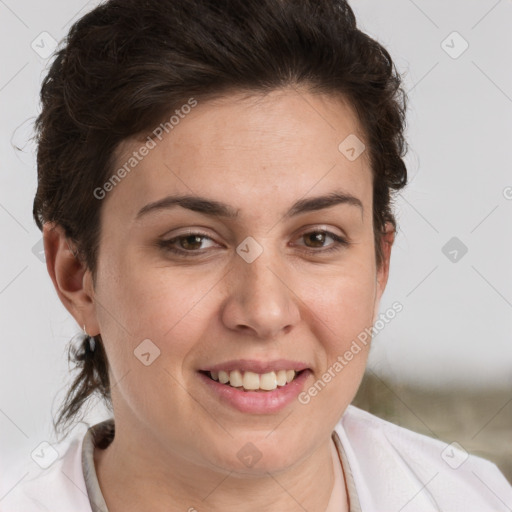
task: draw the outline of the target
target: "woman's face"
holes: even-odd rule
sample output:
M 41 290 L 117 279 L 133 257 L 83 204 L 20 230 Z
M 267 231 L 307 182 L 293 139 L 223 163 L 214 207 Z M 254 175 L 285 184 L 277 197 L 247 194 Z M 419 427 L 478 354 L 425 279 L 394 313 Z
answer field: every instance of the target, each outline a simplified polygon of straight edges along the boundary
M 372 181 L 366 151 L 357 158 L 364 136 L 351 109 L 335 98 L 286 89 L 263 96 L 230 96 L 214 102 L 199 102 L 170 129 L 156 144 L 102 200 L 101 234 L 96 287 L 91 291 L 94 306 L 83 319 L 91 334 L 101 333 L 109 360 L 117 439 L 143 445 L 148 453 L 168 453 L 204 467 L 241 471 L 278 471 L 305 459 L 327 439 L 357 390 L 365 368 L 369 346 L 359 342 L 360 349 L 349 362 L 343 357 L 361 333 L 372 326 L 387 277 L 387 266 L 376 269 L 372 213 Z M 116 170 L 122 167 L 144 144 L 131 139 L 118 148 Z M 354 197 L 351 201 L 310 202 L 334 194 Z M 283 385 L 283 370 L 302 371 L 291 384 Z M 275 390 L 244 391 L 240 385 L 273 387 L 280 383 Z M 217 379 L 231 376 L 235 387 L 212 380 L 210 370 Z M 165 198 L 194 196 L 180 205 Z M 307 391 L 317 380 L 317 393 Z M 147 206 L 163 200 L 161 207 Z M 348 245 L 335 241 L 340 236 Z

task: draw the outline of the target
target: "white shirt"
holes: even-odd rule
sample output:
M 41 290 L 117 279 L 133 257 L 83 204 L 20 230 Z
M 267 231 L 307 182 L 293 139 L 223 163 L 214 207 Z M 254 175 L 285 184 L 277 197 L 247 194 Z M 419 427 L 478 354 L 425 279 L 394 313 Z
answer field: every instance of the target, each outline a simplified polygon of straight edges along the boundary
M 350 405 L 333 431 L 333 439 L 342 465 L 347 484 L 351 512 L 510 512 L 512 508 L 512 487 L 494 464 L 477 456 L 470 455 L 446 443 L 411 431 L 386 421 Z M 0 501 L 0 512 L 108 512 L 96 476 L 93 459 L 93 434 L 114 425 L 111 419 L 90 428 L 85 435 L 81 434 L 54 446 L 61 456 L 47 469 L 38 468 L 33 474 L 25 478 Z M 330 505 L 336 501 L 340 485 L 344 485 L 341 471 L 336 471 L 335 485 Z

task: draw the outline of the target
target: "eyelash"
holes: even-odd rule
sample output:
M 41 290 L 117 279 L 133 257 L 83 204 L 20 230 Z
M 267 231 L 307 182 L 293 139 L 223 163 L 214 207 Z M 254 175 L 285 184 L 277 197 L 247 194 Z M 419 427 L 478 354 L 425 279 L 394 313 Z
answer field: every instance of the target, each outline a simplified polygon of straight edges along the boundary
M 189 256 L 197 257 L 205 254 L 205 251 L 201 252 L 200 250 L 192 250 L 176 249 L 173 245 L 177 240 L 195 236 L 205 238 L 212 240 L 208 235 L 198 232 L 189 232 L 168 240 L 161 240 L 157 243 L 160 247 L 178 256 L 185 257 Z M 309 249 L 304 252 L 327 254 L 339 251 L 349 246 L 350 242 L 339 236 L 327 230 L 314 230 L 302 234 L 300 238 L 308 235 L 321 233 L 330 236 L 335 242 L 327 249 Z

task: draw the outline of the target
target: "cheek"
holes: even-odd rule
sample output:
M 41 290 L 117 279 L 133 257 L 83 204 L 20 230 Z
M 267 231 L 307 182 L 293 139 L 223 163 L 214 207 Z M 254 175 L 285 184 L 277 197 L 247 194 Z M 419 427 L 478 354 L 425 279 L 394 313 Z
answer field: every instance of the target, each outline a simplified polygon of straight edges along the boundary
M 318 282 L 314 285 L 304 289 L 303 300 L 318 319 L 313 323 L 319 330 L 317 338 L 321 340 L 330 340 L 329 345 L 337 350 L 341 350 L 349 339 L 355 337 L 366 328 L 372 327 L 376 288 L 375 279 L 371 270 L 358 272 L 352 268 L 350 272 L 342 272 L 327 279 Z
M 212 303 L 207 300 L 208 291 L 213 290 L 220 277 L 203 273 L 202 277 L 194 276 L 190 270 L 150 266 L 139 261 L 117 265 L 108 274 L 108 280 L 104 281 L 97 301 L 108 306 L 109 312 L 103 307 L 100 316 L 100 325 L 113 356 L 112 361 L 118 369 L 118 373 L 139 362 L 134 359 L 134 352 L 143 341 L 149 339 L 160 351 L 166 367 L 176 367 L 180 365 L 197 340 L 201 339 L 205 322 L 211 313 Z
M 372 275 L 361 273 L 330 280 L 328 288 L 311 290 L 305 302 L 310 307 L 315 319 L 310 324 L 314 337 L 321 343 L 322 350 L 317 352 L 318 370 L 306 389 L 299 397 L 299 403 L 305 406 L 304 410 L 316 411 L 313 415 L 316 419 L 321 416 L 326 423 L 334 425 L 348 405 L 353 400 L 364 374 L 371 344 L 371 332 L 375 293 L 375 284 Z
M 145 271 L 134 266 L 129 272 L 126 266 L 118 265 L 115 272 L 109 272 L 109 279 L 104 281 L 97 301 L 108 305 L 109 311 L 100 307 L 100 326 L 114 382 L 121 382 L 113 391 L 118 405 L 126 403 L 143 417 L 150 417 L 155 414 L 154 403 L 161 401 L 167 405 L 163 416 L 176 414 L 181 404 L 186 403 L 186 396 L 183 392 L 184 381 L 183 366 L 196 343 L 203 335 L 205 310 L 201 306 L 205 293 L 213 284 L 205 286 L 204 280 L 199 284 L 182 273 L 159 268 L 149 268 Z M 167 393 L 155 393 L 155 390 L 167 390 Z

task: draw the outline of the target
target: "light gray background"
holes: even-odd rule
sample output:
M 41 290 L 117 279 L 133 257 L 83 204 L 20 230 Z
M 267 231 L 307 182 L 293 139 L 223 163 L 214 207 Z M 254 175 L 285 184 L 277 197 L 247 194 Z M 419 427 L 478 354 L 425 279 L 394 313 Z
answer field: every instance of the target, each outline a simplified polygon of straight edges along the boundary
M 393 250 L 390 280 L 381 305 L 382 312 L 398 299 L 405 309 L 375 337 L 369 365 L 379 375 L 433 387 L 468 386 L 512 386 L 512 38 L 512 1 L 508 0 L 352 0 L 361 28 L 386 46 L 403 74 L 409 95 L 408 134 L 410 149 L 407 159 L 410 183 L 395 201 L 400 231 Z M 36 184 L 34 148 L 28 140 L 38 107 L 39 86 L 48 60 L 40 56 L 52 39 L 60 40 L 75 20 L 98 3 L 73 0 L 48 2 L 0 0 L 0 224 L 2 247 L 0 254 L 0 326 L 1 334 L 0 457 L 0 498 L 24 475 L 12 465 L 15 459 L 26 458 L 41 441 L 52 440 L 51 419 L 69 382 L 65 345 L 80 329 L 58 299 L 43 262 L 32 252 L 42 238 L 30 215 Z M 454 263 L 441 250 L 455 236 L 469 249 Z M 23 152 L 13 150 L 13 144 L 23 147 Z M 466 40 L 470 47 L 460 56 Z M 102 415 L 98 409 L 90 421 Z

